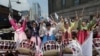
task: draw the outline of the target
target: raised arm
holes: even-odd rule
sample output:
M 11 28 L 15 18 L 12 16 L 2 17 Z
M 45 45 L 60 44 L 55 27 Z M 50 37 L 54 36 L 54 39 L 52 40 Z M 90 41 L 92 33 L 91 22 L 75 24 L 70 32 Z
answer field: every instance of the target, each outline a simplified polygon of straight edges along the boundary
M 41 28 L 40 30 L 39 28 L 39 36 L 42 37 L 45 35 L 45 29 Z
M 82 29 L 82 17 L 80 17 L 78 22 L 78 26 L 77 29 L 80 30 Z
M 22 27 L 24 31 L 26 27 L 26 21 L 27 17 L 23 16 L 22 15 L 22 21 L 23 19 Z
M 70 27 L 71 32 L 73 30 L 77 30 L 78 27 L 79 17 L 77 13 L 77 11 L 75 11 L 75 15 L 76 15 L 74 19 L 74 22 L 71 22 Z
M 13 26 L 14 30 L 18 29 L 17 28 L 16 24 L 14 20 L 10 15 L 9 13 L 9 16 L 8 16 L 10 24 Z
M 88 30 L 90 30 L 91 28 L 91 31 L 93 27 L 96 23 L 96 18 L 93 18 L 87 25 Z
M 78 22 L 79 22 L 78 16 L 77 16 L 74 21 L 75 22 L 71 22 L 70 28 L 71 32 L 73 30 L 77 30 L 78 26 Z

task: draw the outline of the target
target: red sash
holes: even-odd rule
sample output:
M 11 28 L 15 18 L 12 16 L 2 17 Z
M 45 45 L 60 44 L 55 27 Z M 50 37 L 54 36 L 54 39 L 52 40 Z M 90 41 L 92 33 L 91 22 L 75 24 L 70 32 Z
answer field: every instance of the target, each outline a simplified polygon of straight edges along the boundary
M 83 44 L 83 42 L 87 39 L 88 33 L 88 31 L 86 30 L 81 30 L 79 31 L 77 37 L 78 35 L 78 41 L 81 43 L 79 44 Z
M 67 41 L 71 40 L 71 33 L 69 33 L 66 31 L 63 36 L 62 39 L 62 41 L 67 40 Z

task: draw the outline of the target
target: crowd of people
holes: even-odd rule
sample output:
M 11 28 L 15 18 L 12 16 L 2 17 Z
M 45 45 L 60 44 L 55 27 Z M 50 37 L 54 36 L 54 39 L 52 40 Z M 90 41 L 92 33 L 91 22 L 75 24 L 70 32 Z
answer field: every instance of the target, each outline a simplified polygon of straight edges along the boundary
M 60 18 L 59 16 L 59 20 L 54 20 L 52 17 L 47 20 L 45 20 L 43 19 L 37 22 L 36 20 L 30 21 L 32 22 L 28 21 L 28 16 L 22 16 L 22 19 L 18 22 L 15 21 L 10 15 L 9 13 L 8 19 L 9 17 L 9 21 L 13 27 L 14 31 L 15 29 L 14 38 L 15 42 L 17 42 L 17 47 L 19 47 L 20 43 L 24 40 L 31 41 L 33 42 L 38 46 L 37 49 L 40 49 L 42 45 L 43 44 L 47 42 L 53 40 L 51 41 L 55 41 L 59 43 L 66 42 L 73 40 L 77 40 L 80 44 L 83 44 L 89 34 L 90 31 L 93 31 L 94 32 L 93 37 L 94 38 L 100 38 L 100 15 L 96 16 L 98 15 L 94 15 L 92 19 L 91 17 L 91 21 L 90 19 L 84 19 L 84 16 L 80 15 L 82 16 L 78 16 L 78 15 L 72 19 L 69 17 L 65 18 L 61 16 Z

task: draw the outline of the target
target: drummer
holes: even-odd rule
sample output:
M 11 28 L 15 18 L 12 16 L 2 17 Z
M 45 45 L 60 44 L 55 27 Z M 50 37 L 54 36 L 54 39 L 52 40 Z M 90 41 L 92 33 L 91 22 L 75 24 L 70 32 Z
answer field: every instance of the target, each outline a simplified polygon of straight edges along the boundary
M 40 35 L 41 33 L 40 37 L 42 41 L 44 33 L 43 30 L 47 29 L 46 28 L 45 21 L 43 20 L 41 20 L 39 24 L 39 29 L 40 27 L 39 32 Z M 43 34 L 43 35 L 42 36 L 42 34 Z
M 33 21 L 29 24 L 28 25 L 28 29 L 31 30 L 31 36 L 35 36 L 35 35 L 39 36 L 39 28 L 38 24 L 34 21 Z
M 100 38 L 100 22 L 98 22 L 98 24 L 95 29 L 96 29 L 95 32 L 96 30 L 96 34 L 95 38 Z
M 25 20 L 29 17 L 27 16 L 22 16 L 22 17 L 23 22 L 20 22 L 20 21 L 17 23 L 15 22 L 13 18 L 12 18 L 10 14 L 8 15 L 10 16 L 8 16 L 10 24 L 12 25 L 14 30 L 15 30 L 14 34 L 14 38 L 15 42 L 17 42 L 19 46 L 19 43 L 21 43 L 21 41 L 27 39 L 27 37 L 24 31 L 25 31 L 26 27 L 26 21 L 28 20 Z
M 52 28 L 50 23 L 48 22 L 46 22 L 46 29 L 45 29 L 42 31 L 44 32 L 39 34 L 43 37 L 43 41 L 42 39 L 43 43 L 44 43 L 50 40 L 52 40 L 56 41 L 55 34 L 55 28 Z
M 87 19 L 83 19 L 83 16 L 81 16 L 80 18 L 79 16 L 78 29 L 78 42 L 79 40 L 80 44 L 84 44 L 82 43 L 86 40 L 90 30 L 92 30 L 92 29 L 96 22 L 95 20 L 96 18 L 94 15 L 93 19 L 89 22 L 87 24 L 86 20 L 87 22 Z M 82 37 L 82 35 L 83 35 L 83 36 Z
M 68 22 L 67 20 L 65 23 L 64 21 L 64 38 L 63 36 L 62 41 L 67 40 L 71 40 L 72 39 L 71 34 L 72 25 L 71 27 Z

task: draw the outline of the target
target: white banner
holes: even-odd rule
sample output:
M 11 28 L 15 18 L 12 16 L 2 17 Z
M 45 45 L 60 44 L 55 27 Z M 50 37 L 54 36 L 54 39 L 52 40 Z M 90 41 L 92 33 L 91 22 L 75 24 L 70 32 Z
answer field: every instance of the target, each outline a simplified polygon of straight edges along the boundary
M 92 56 L 92 48 L 93 40 L 92 42 L 93 38 L 93 32 L 90 32 L 90 35 L 89 35 L 87 40 L 83 43 L 82 48 L 82 52 L 83 56 Z

